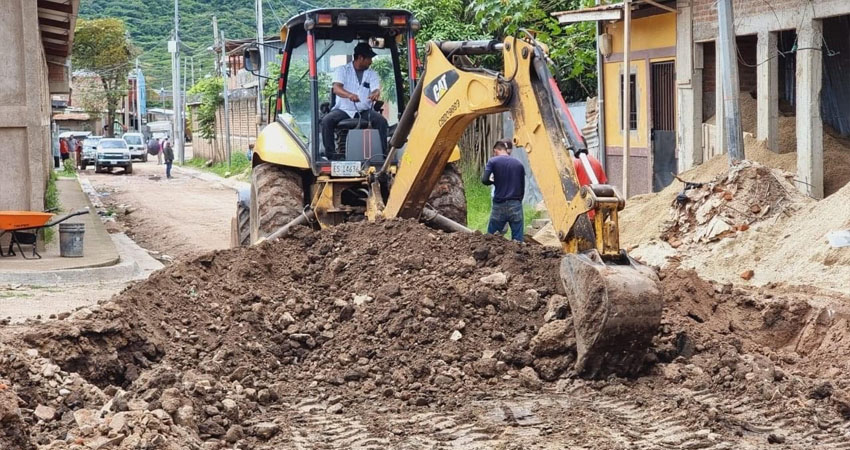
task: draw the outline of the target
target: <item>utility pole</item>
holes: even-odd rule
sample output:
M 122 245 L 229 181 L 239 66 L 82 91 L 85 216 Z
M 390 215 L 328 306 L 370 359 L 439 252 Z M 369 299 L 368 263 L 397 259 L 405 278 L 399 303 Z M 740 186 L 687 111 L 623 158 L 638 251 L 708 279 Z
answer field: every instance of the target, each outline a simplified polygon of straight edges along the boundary
M 185 158 L 183 137 L 183 111 L 181 98 L 180 81 L 180 52 L 178 0 L 174 0 L 174 27 L 173 44 L 169 43 L 169 49 L 172 53 L 173 63 L 172 72 L 173 124 L 173 139 L 177 148 L 178 160 L 180 164 L 185 163 Z
M 745 159 L 739 101 L 739 84 L 738 65 L 736 57 L 732 0 L 717 0 L 719 37 L 718 41 L 719 54 L 724 68 L 722 92 L 724 100 L 726 141 L 730 166 L 736 162 Z
M 195 80 L 194 61 L 194 57 L 193 54 L 190 58 L 191 66 L 191 86 L 194 86 L 195 84 Z
M 214 46 L 214 50 L 218 46 L 219 38 L 219 34 L 217 21 L 217 17 L 213 15 L 213 20 Z M 221 73 L 220 61 L 219 58 L 214 58 L 215 75 L 220 77 Z
M 629 189 L 628 185 L 629 173 L 631 118 L 631 107 L 630 103 L 631 97 L 631 91 L 630 50 L 631 4 L 631 0 L 624 0 L 623 4 L 624 24 L 623 75 L 623 110 L 622 114 L 623 120 L 623 158 L 622 169 L 623 167 L 622 182 L 623 195 L 627 200 L 629 196 Z
M 265 79 L 265 68 L 264 47 L 263 4 L 263 0 L 255 0 L 257 39 L 260 58 L 260 66 L 259 71 L 260 77 L 257 77 L 257 95 L 256 116 L 257 136 L 258 136 L 263 124 L 263 118 L 262 107 L 263 103 L 261 86 L 263 86 Z
M 225 142 L 228 166 L 231 167 L 232 157 L 231 159 L 230 125 L 229 121 L 230 117 L 229 113 L 228 84 L 229 74 L 227 61 L 225 40 L 223 31 L 221 31 L 220 36 L 222 56 L 221 66 L 223 78 L 224 115 Z

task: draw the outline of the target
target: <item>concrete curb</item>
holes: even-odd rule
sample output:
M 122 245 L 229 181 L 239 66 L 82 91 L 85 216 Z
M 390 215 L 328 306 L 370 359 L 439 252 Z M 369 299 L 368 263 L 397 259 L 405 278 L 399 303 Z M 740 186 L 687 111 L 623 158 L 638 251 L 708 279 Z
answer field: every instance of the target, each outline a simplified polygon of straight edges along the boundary
M 79 284 L 114 281 L 129 281 L 147 278 L 152 272 L 164 266 L 148 254 L 146 250 L 140 247 L 124 233 L 110 235 L 118 250 L 120 262 L 111 266 L 70 269 L 35 272 L 16 272 L 10 271 L 0 272 L 0 283 L 11 284 L 34 285 L 41 286 L 46 285 Z
M 219 183 L 224 186 L 232 189 L 238 192 L 239 190 L 243 189 L 250 188 L 250 183 L 244 182 L 229 178 L 224 178 L 214 174 L 190 168 L 175 165 L 172 169 L 178 172 L 200 180 L 211 182 Z

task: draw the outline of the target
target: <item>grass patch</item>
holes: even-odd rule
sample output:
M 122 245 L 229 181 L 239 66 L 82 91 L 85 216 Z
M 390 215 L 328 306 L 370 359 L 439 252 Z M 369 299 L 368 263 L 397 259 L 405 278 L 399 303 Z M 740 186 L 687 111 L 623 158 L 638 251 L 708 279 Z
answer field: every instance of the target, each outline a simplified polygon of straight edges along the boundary
M 472 229 L 486 234 L 492 205 L 491 187 L 481 183 L 480 174 L 477 170 L 466 167 L 462 169 L 462 173 L 467 202 L 467 226 Z M 539 218 L 542 214 L 529 205 L 523 205 L 524 213 L 524 224 L 527 228 L 532 220 Z M 509 231 L 507 236 L 511 236 Z
M 236 152 L 231 154 L 231 165 L 229 168 L 226 161 L 218 162 L 211 165 L 207 166 L 207 161 L 202 158 L 196 157 L 186 161 L 185 166 L 192 167 L 201 170 L 213 173 L 222 177 L 236 176 L 248 171 L 250 172 L 251 162 L 243 152 Z
M 75 161 L 71 158 L 64 160 L 62 167 L 62 171 L 58 172 L 58 176 L 64 178 L 76 178 L 76 172 Z
M 61 205 L 59 201 L 59 195 L 56 183 L 58 176 L 55 171 L 51 170 L 49 174 L 45 196 L 45 210 L 49 211 L 55 209 L 57 212 L 61 210 Z M 51 243 L 55 236 L 55 231 L 52 226 L 51 227 L 43 229 L 45 243 Z

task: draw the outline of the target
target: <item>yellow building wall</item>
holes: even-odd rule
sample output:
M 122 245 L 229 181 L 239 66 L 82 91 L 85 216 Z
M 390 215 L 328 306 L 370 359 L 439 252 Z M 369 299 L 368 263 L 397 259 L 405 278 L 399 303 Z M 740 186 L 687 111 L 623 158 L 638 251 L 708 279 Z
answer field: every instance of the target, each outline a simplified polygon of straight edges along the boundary
M 676 13 L 666 13 L 643 18 L 631 20 L 631 51 L 663 48 L 676 46 Z M 624 22 L 620 21 L 606 26 L 607 32 L 612 35 L 612 45 L 613 53 L 622 53 L 624 48 L 623 37 Z
M 623 147 L 623 135 L 620 123 L 621 113 L 621 100 L 622 94 L 619 81 L 622 68 L 622 62 L 616 63 L 605 63 L 604 68 L 604 87 L 606 95 L 605 108 L 605 117 L 606 125 L 605 129 L 606 141 L 606 146 Z M 645 60 L 631 61 L 631 70 L 636 76 L 637 125 L 637 129 L 631 131 L 630 147 L 640 147 L 644 148 L 648 146 L 648 93 L 647 86 L 648 80 Z
M 632 73 L 636 74 L 636 92 L 638 124 L 637 129 L 632 131 L 630 147 L 645 148 L 649 147 L 649 72 L 646 60 L 653 62 L 673 60 L 672 57 L 649 58 L 634 54 L 637 52 L 675 47 L 676 43 L 676 16 L 673 12 L 632 20 L 631 29 L 631 52 L 633 56 L 630 64 Z M 620 127 L 622 91 L 619 82 L 622 66 L 623 38 L 623 21 L 606 25 L 606 32 L 612 35 L 612 54 L 609 58 L 619 59 L 615 62 L 607 62 L 603 65 L 605 100 L 605 130 L 606 146 L 615 147 L 623 147 L 623 135 Z

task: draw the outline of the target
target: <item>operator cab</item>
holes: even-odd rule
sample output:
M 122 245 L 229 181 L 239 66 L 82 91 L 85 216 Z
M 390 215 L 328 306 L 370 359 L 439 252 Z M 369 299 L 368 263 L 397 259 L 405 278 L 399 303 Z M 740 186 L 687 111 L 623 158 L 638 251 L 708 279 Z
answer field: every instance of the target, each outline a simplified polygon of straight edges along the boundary
M 381 115 L 388 125 L 387 137 L 391 136 L 402 113 L 416 79 L 417 63 L 414 36 L 420 25 L 407 10 L 394 9 L 318 9 L 303 13 L 290 19 L 281 30 L 281 37 L 285 42 L 282 52 L 275 118 L 295 138 L 309 158 L 317 175 L 322 173 L 343 176 L 354 176 L 366 165 L 378 166 L 384 163 L 386 142 L 382 143 L 377 128 L 367 118 Z M 333 92 L 332 82 L 336 69 L 352 63 L 357 45 L 367 45 L 374 54 L 370 68 L 379 78 L 380 96 L 371 106 L 374 113 L 347 111 L 355 115 L 339 121 L 333 131 L 333 141 L 328 145 L 322 141 L 322 119 L 333 112 L 340 100 Z M 348 102 L 360 107 L 364 102 Z M 367 92 L 374 87 L 366 85 Z

